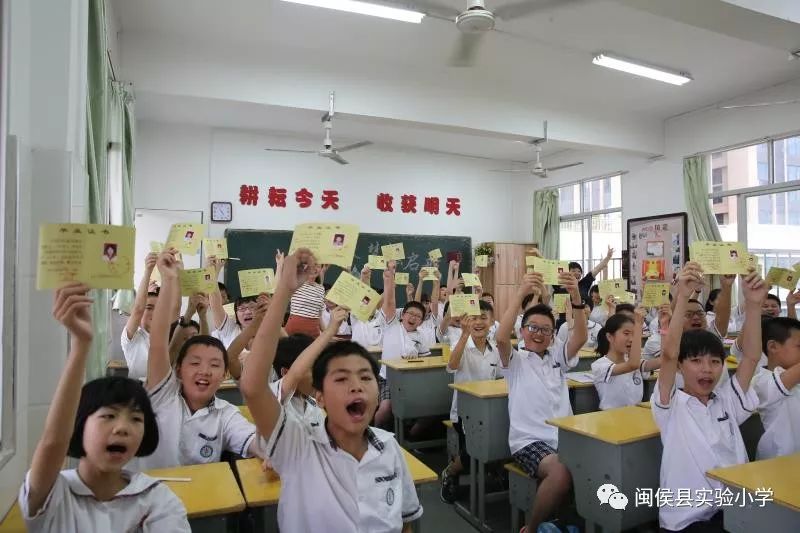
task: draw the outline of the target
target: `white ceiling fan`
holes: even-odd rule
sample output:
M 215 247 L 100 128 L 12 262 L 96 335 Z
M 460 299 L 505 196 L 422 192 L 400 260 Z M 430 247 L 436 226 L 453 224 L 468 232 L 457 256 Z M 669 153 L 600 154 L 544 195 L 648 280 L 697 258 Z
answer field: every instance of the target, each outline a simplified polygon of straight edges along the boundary
M 576 162 L 550 167 L 544 167 L 541 161 L 541 153 L 542 145 L 548 141 L 547 132 L 547 121 L 544 121 L 544 137 L 530 140 L 525 143 L 531 145 L 535 148 L 535 160 L 527 162 L 526 165 L 534 164 L 526 169 L 501 169 L 493 170 L 493 172 L 520 173 L 528 173 L 532 175 L 543 179 L 548 177 L 548 173 L 576 166 L 582 165 L 584 162 Z
M 329 111 L 322 116 L 322 123 L 325 130 L 325 137 L 323 143 L 323 149 L 318 151 L 310 150 L 281 149 L 275 148 L 265 148 L 266 151 L 277 152 L 316 154 L 334 161 L 343 165 L 350 164 L 339 153 L 352 150 L 373 144 L 371 141 L 363 141 L 337 148 L 333 146 L 333 142 L 331 137 L 332 123 L 334 115 L 334 105 L 335 93 L 331 92 L 329 98 Z
M 486 33 L 493 31 L 513 37 L 520 37 L 495 27 L 496 20 L 505 21 L 520 18 L 535 13 L 540 13 L 584 0 L 523 0 L 499 6 L 492 10 L 487 9 L 485 0 L 467 0 L 465 11 L 426 0 L 377 0 L 378 3 L 391 4 L 422 13 L 429 17 L 454 22 L 460 34 L 450 61 L 451 66 L 465 67 L 472 66 L 475 62 L 481 41 Z

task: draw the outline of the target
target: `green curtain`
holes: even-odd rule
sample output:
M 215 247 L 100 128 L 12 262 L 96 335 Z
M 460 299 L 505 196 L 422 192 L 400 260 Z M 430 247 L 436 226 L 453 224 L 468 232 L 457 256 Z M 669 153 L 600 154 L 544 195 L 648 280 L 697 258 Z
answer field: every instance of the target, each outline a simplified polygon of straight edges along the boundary
M 533 240 L 538 243 L 540 252 L 544 258 L 555 258 L 559 257 L 559 239 L 560 231 L 559 208 L 559 201 L 558 190 L 553 188 L 539 190 L 534 193 Z
M 684 159 L 683 174 L 685 200 L 689 217 L 689 225 L 691 233 L 695 240 L 721 241 L 721 237 L 717 223 L 711 208 L 708 196 L 709 192 L 709 177 L 708 158 L 703 156 L 692 156 Z
M 105 27 L 104 0 L 89 0 L 87 60 L 86 150 L 87 200 L 89 223 L 108 223 L 107 177 L 107 139 L 109 87 L 108 78 L 107 38 Z M 87 379 L 93 379 L 104 375 L 109 343 L 110 313 L 110 290 L 94 290 L 92 296 L 95 302 L 91 310 L 95 336 L 87 366 Z
M 133 177 L 134 142 L 135 136 L 134 102 L 132 93 L 124 82 L 111 81 L 111 88 L 109 118 L 113 128 L 110 134 L 110 141 L 120 144 L 122 161 L 122 215 L 121 224 L 130 227 L 134 225 Z M 129 314 L 133 306 L 134 290 L 121 290 L 116 293 L 113 307 L 122 312 Z

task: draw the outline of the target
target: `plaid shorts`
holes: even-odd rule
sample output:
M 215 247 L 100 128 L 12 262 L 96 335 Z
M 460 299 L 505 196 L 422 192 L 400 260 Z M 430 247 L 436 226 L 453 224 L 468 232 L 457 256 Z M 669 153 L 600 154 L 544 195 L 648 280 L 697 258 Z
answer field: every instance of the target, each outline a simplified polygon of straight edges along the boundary
M 529 476 L 536 477 L 536 473 L 541 462 L 544 458 L 551 454 L 557 454 L 556 450 L 543 441 L 534 441 L 523 448 L 512 454 L 514 459 Z
M 386 379 L 380 376 L 378 376 L 379 393 L 378 397 L 378 401 L 387 400 L 391 400 L 391 393 L 390 388 Z

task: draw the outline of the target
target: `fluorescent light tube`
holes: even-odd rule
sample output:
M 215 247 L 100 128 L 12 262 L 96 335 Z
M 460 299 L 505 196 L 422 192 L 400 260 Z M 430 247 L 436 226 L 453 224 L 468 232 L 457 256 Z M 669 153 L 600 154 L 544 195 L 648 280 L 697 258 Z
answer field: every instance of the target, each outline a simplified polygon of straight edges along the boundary
M 637 61 L 610 54 L 604 52 L 595 56 L 592 62 L 597 65 L 664 82 L 676 85 L 683 85 L 693 80 L 689 74 L 680 72 L 672 71 L 658 67 L 651 66 Z
M 283 1 L 317 7 L 333 9 L 401 21 L 415 23 L 420 23 L 425 16 L 423 13 L 380 5 L 354 0 L 283 0 Z

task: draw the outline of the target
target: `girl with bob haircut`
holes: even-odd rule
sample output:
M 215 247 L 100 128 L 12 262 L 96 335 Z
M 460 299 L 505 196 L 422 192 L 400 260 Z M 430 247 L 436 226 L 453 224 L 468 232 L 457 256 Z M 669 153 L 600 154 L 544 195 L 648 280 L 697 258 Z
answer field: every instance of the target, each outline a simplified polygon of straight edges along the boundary
M 34 452 L 30 469 L 20 490 L 19 503 L 28 531 L 190 531 L 183 504 L 166 485 L 147 475 L 124 470 L 123 466 L 132 458 L 151 455 L 158 446 L 159 433 L 151 403 L 141 384 L 129 378 L 115 377 L 100 378 L 81 386 L 93 335 L 87 286 L 74 282 L 56 291 L 52 315 L 70 332 L 70 352 L 55 392 L 42 435 Z M 77 469 L 60 470 L 66 455 L 79 460 Z

